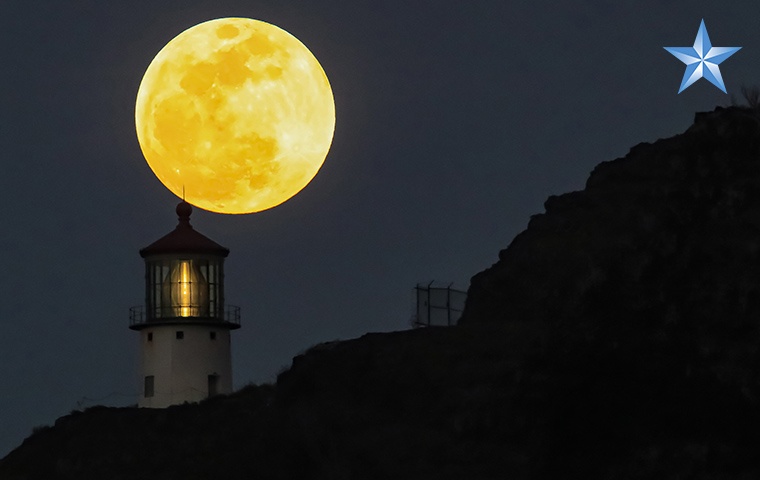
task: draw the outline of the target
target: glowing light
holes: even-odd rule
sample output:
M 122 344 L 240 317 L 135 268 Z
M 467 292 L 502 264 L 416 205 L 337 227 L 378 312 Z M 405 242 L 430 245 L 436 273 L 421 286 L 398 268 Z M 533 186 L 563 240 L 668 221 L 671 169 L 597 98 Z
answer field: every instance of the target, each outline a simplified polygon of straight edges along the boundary
M 163 282 L 162 302 L 169 306 L 173 315 L 183 317 L 200 317 L 209 315 L 209 285 L 197 261 L 188 259 L 173 261 L 170 271 Z
M 187 317 L 191 315 L 191 308 L 190 310 L 191 303 L 190 288 L 191 290 L 190 270 L 189 261 L 181 261 L 180 268 L 180 316 Z
M 146 71 L 138 91 L 135 113 L 138 140 L 149 166 L 164 185 L 177 196 L 181 196 L 184 185 L 186 201 L 204 209 L 221 213 L 251 213 L 274 207 L 295 195 L 311 181 L 323 164 L 331 143 L 335 124 L 334 100 L 328 80 L 318 61 L 300 41 L 282 29 L 262 21 L 240 18 L 222 18 L 197 25 L 183 32 L 167 44 L 156 56 Z

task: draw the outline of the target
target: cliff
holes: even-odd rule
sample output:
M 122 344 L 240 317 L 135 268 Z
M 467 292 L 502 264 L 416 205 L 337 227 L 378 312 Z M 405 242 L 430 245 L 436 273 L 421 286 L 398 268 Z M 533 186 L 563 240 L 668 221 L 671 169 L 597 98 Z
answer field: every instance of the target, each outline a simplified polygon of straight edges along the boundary
M 459 326 L 367 335 L 355 340 L 317 345 L 294 359 L 292 367 L 278 377 L 276 385 L 252 386 L 228 396 L 162 410 L 96 407 L 60 418 L 54 426 L 37 431 L 0 462 L 0 479 L 107 479 L 388 479 L 502 479 L 587 478 L 591 479 L 760 478 L 759 364 L 760 268 L 760 114 L 755 110 L 733 107 L 696 115 L 694 125 L 681 135 L 634 147 L 626 157 L 597 165 L 583 190 L 547 199 L 546 213 L 532 217 L 528 227 L 499 255 L 499 262 L 472 278 L 465 314 Z
M 760 311 L 760 281 L 758 257 L 760 250 L 760 119 L 757 110 L 734 107 L 696 115 L 694 124 L 683 134 L 649 144 L 635 145 L 625 157 L 600 164 L 592 171 L 584 190 L 551 197 L 545 202 L 546 213 L 532 216 L 527 229 L 499 254 L 499 262 L 473 277 L 462 323 L 534 321 L 573 325 L 606 317 L 605 326 L 637 325 L 643 319 L 658 324 L 655 329 L 684 322 L 722 330 L 727 326 L 755 325 Z

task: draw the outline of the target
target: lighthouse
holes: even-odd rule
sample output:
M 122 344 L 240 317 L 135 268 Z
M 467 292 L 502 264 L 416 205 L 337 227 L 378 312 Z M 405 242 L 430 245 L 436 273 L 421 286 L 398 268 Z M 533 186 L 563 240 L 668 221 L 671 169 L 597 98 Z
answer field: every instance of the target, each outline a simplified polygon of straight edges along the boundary
M 130 308 L 130 329 L 139 332 L 140 383 L 141 391 L 138 403 L 140 407 L 161 408 L 186 402 L 196 402 L 215 395 L 230 393 L 232 389 L 232 377 L 230 332 L 240 327 L 239 307 L 224 304 L 224 261 L 230 251 L 197 231 L 190 224 L 191 206 L 183 201 L 176 208 L 179 222 L 175 229 L 139 252 L 145 263 L 145 305 Z

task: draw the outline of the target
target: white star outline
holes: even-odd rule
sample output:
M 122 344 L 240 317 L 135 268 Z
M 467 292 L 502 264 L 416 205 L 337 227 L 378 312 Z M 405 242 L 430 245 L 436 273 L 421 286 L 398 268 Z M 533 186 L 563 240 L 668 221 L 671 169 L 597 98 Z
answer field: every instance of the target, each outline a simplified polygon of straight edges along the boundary
M 725 93 L 727 93 L 720 70 L 718 65 L 735 53 L 743 47 L 713 47 L 711 43 L 705 26 L 704 19 L 702 19 L 693 47 L 662 47 L 666 50 L 687 65 L 678 93 L 680 93 L 701 78 L 705 78 Z

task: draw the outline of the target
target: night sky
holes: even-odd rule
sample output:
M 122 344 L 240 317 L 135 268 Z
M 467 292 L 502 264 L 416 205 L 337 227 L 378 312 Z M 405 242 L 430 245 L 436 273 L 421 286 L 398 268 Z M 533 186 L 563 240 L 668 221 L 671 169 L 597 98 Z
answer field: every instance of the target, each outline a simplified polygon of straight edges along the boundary
M 677 95 L 685 66 L 662 47 L 692 45 L 702 17 L 714 46 L 744 47 L 720 66 L 729 93 L 740 99 L 740 86 L 760 83 L 760 1 L 664 1 L 578 1 L 238 1 L 4 0 L 0 6 L 0 118 L 2 226 L 0 237 L 0 458 L 40 425 L 52 424 L 59 415 L 98 404 L 121 406 L 138 402 L 137 333 L 128 329 L 128 307 L 144 303 L 144 264 L 137 251 L 175 228 L 177 198 L 160 183 L 144 161 L 134 131 L 134 101 L 141 77 L 155 54 L 180 31 L 212 18 L 235 16 L 255 18 L 280 26 L 301 40 L 317 56 L 331 83 L 336 103 L 336 130 L 330 153 L 316 178 L 296 197 L 273 209 L 251 215 L 225 216 L 196 209 L 191 220 L 196 229 L 232 250 L 226 262 L 226 300 L 242 308 L 242 329 L 233 332 L 234 387 L 272 381 L 296 354 L 319 342 L 409 328 L 415 283 L 435 280 L 467 289 L 470 277 L 491 265 L 549 195 L 580 190 L 595 164 L 625 155 L 632 145 L 680 133 L 691 124 L 694 112 L 730 104 L 731 98 L 703 79 Z

